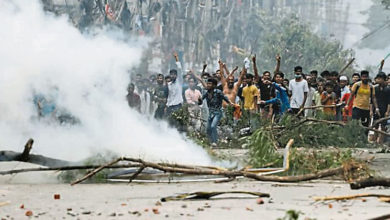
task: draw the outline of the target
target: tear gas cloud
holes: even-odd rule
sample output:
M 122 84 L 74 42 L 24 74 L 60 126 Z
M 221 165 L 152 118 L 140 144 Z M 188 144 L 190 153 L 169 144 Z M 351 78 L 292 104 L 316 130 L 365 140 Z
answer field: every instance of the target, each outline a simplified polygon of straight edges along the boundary
M 120 41 L 115 38 L 115 34 L 102 31 L 92 36 L 83 34 L 69 22 L 67 17 L 57 17 L 44 12 L 39 0 L 2 0 L 0 4 L 0 19 L 2 23 L 0 34 L 0 148 L 20 151 L 28 138 L 34 138 L 33 153 L 75 161 L 85 158 L 93 152 L 110 150 L 120 155 L 139 157 L 146 159 L 202 164 L 210 164 L 210 159 L 203 149 L 187 141 L 175 130 L 169 128 L 167 124 L 148 119 L 129 109 L 125 96 L 129 79 L 128 70 L 139 62 L 142 51 L 141 45 L 145 45 L 146 40 Z M 37 94 L 42 94 L 46 97 L 54 97 L 57 108 L 72 115 L 81 122 L 74 125 L 62 125 L 44 120 L 38 120 L 36 107 L 33 101 Z

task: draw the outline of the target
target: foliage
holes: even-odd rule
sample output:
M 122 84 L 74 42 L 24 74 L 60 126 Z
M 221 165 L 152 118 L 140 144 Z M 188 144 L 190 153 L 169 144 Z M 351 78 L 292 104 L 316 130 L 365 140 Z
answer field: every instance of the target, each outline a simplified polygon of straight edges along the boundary
M 276 220 L 298 220 L 300 215 L 305 213 L 302 213 L 304 212 L 293 210 L 288 210 L 283 218 L 279 218 Z
M 280 124 L 287 127 L 281 131 L 277 135 L 278 141 L 283 145 L 288 142 L 289 139 L 295 139 L 295 146 L 301 147 L 316 148 L 333 146 L 342 148 L 347 147 L 365 147 L 368 145 L 366 133 L 364 128 L 360 126 L 360 121 L 352 121 L 348 122 L 345 126 L 335 125 L 330 125 L 325 123 L 307 122 L 302 124 L 294 117 L 287 116 L 282 119 Z
M 138 71 L 145 73 L 152 72 L 148 69 L 153 67 L 147 63 L 152 61 L 149 56 L 161 57 L 162 63 L 158 71 L 167 72 L 173 57 L 165 55 L 172 53 L 172 49 L 182 52 L 184 61 L 188 64 L 195 65 L 188 68 L 198 68 L 204 62 L 211 64 L 215 62 L 216 57 L 220 57 L 229 64 L 241 66 L 243 58 L 251 54 L 258 54 L 261 70 L 273 70 L 275 62 L 273 58 L 278 52 L 282 57 L 282 70 L 291 73 L 294 65 L 301 65 L 307 70 L 312 69 L 325 70 L 339 70 L 347 63 L 347 59 L 354 54 L 349 50 L 343 50 L 340 43 L 327 40 L 317 36 L 309 25 L 305 25 L 296 15 L 281 13 L 270 11 L 266 13 L 267 7 L 260 3 L 247 4 L 240 1 L 229 0 L 225 1 L 205 1 L 201 4 L 197 1 L 164 1 L 163 3 L 154 1 L 145 1 L 132 7 L 123 0 L 111 0 L 107 2 L 114 13 L 116 19 L 110 20 L 102 12 L 106 1 L 100 0 L 82 0 L 80 4 L 64 7 L 55 7 L 50 1 L 44 0 L 45 10 L 53 11 L 57 14 L 67 13 L 74 24 L 82 30 L 88 31 L 94 26 L 110 26 L 124 30 L 127 35 L 146 35 L 156 39 L 152 46 L 156 52 L 151 55 L 146 53 Z M 388 5 L 388 0 L 381 0 L 384 5 Z M 160 25 L 161 29 L 155 29 L 156 25 Z M 240 48 L 240 51 L 233 48 Z M 278 8 L 284 12 L 283 8 Z
M 278 166 L 282 160 L 283 162 L 283 158 L 277 152 L 275 148 L 272 144 L 271 136 L 269 131 L 266 131 L 262 129 L 259 129 L 247 139 L 249 148 L 249 155 L 250 159 L 249 163 L 255 167 L 263 167 L 269 164 L 278 164 Z
M 320 170 L 339 167 L 343 165 L 354 163 L 365 164 L 359 161 L 356 161 L 350 148 L 341 149 L 337 148 L 317 149 L 310 148 L 310 144 L 303 147 L 297 148 L 295 147 L 290 150 L 290 170 L 282 175 L 298 175 L 316 172 Z M 249 164 L 254 167 L 283 167 L 283 155 L 276 150 L 273 144 L 273 140 L 271 137 L 271 130 L 260 129 L 247 138 L 249 150 Z M 356 176 L 365 176 L 369 175 L 367 169 L 362 169 L 362 172 L 357 172 Z M 301 146 L 295 143 L 294 146 Z
M 390 9 L 390 0 L 382 0 L 381 2 L 385 7 L 386 9 Z
M 295 16 L 288 16 L 272 22 L 267 26 L 267 30 L 261 41 L 259 42 L 260 46 L 259 52 L 260 56 L 259 63 L 262 68 L 270 70 L 273 70 L 275 65 L 275 60 L 274 58 L 276 54 L 281 54 L 282 58 L 281 66 L 283 71 L 286 73 L 288 78 L 292 77 L 294 67 L 298 65 L 302 66 L 306 72 L 315 69 L 319 71 L 326 70 L 332 71 L 333 70 L 339 71 L 348 63 L 349 59 L 353 57 L 353 50 L 343 50 L 342 46 L 340 42 L 327 40 L 322 38 L 313 32 L 310 26 L 304 24 Z M 346 71 L 351 73 L 354 71 Z
M 188 107 L 188 105 L 183 105 L 180 109 L 174 112 L 169 116 L 168 117 L 169 122 L 176 127 L 176 126 L 183 127 L 189 126 L 191 121 L 190 121 L 191 119 Z
M 86 159 L 81 163 L 84 165 L 101 165 L 109 162 L 119 157 L 111 151 L 104 151 L 106 152 L 99 153 L 92 155 Z M 61 175 L 58 175 L 58 179 L 62 182 L 67 183 L 69 183 L 75 180 L 84 176 L 88 173 L 88 170 L 71 170 L 69 171 L 64 171 L 59 174 Z M 112 169 L 104 169 L 92 177 L 87 180 L 87 182 L 95 182 L 93 183 L 101 182 L 105 182 L 107 174 L 113 171 Z

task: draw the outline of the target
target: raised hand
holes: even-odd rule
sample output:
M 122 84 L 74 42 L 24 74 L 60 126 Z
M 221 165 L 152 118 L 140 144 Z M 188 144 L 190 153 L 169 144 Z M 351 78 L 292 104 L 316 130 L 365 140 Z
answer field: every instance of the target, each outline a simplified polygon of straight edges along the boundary
M 177 52 L 174 52 L 173 55 L 177 63 L 179 60 Z
M 255 64 L 256 60 L 256 53 L 252 58 L 252 62 L 254 62 Z
M 278 53 L 276 56 L 276 59 L 279 63 L 281 61 L 281 57 Z

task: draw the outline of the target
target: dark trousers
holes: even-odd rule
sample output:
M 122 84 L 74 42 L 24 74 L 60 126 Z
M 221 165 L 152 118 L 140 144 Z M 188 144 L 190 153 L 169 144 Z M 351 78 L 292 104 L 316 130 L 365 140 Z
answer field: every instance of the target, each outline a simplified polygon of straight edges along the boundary
M 178 105 L 169 106 L 167 107 L 167 111 L 166 113 L 168 117 L 172 115 L 171 114 L 179 110 L 182 106 L 182 104 L 178 104 Z
M 368 127 L 370 120 L 369 121 L 370 116 L 370 112 L 371 111 L 362 109 L 355 107 L 354 107 L 352 111 L 352 119 L 357 120 L 361 120 L 363 126 Z
M 155 116 L 154 114 L 155 119 L 163 119 L 165 115 L 165 106 L 158 106 L 155 112 Z

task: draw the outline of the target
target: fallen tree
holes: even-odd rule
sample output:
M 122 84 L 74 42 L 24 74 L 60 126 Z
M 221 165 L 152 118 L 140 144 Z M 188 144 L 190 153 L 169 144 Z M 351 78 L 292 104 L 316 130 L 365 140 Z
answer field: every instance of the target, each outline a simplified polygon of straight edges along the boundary
M 132 162 L 134 166 L 138 166 L 139 170 L 135 174 L 130 177 L 130 181 L 135 178 L 139 174 L 146 168 L 150 168 L 168 173 L 176 173 L 192 175 L 207 175 L 220 176 L 230 180 L 239 177 L 243 177 L 259 181 L 280 182 L 295 182 L 306 181 L 338 175 L 342 175 L 348 180 L 347 176 L 357 170 L 362 169 L 362 165 L 355 163 L 351 163 L 335 168 L 328 169 L 313 173 L 295 176 L 279 176 L 273 175 L 265 176 L 263 172 L 256 169 L 252 171 L 248 169 L 234 170 L 230 170 L 216 167 L 204 166 L 194 166 L 177 164 L 161 163 L 156 163 L 145 161 L 141 159 L 137 159 L 125 157 L 120 157 L 90 172 L 83 177 L 72 182 L 71 185 L 75 185 L 84 181 L 93 176 L 102 170 L 114 165 L 122 161 Z M 291 140 L 290 144 L 292 144 Z
M 30 163 L 49 167 L 64 166 L 68 166 L 72 164 L 71 162 L 52 158 L 43 156 L 41 155 L 30 154 L 34 140 L 30 138 L 25 145 L 22 153 L 20 153 L 12 151 L 0 151 L 0 162 L 13 161 L 27 162 Z
M 165 173 L 172 173 L 190 175 L 208 175 L 221 177 L 231 181 L 239 177 L 251 179 L 259 181 L 288 182 L 296 182 L 313 180 L 331 176 L 342 175 L 345 177 L 357 170 L 362 169 L 361 165 L 357 163 L 343 164 L 345 165 L 335 168 L 327 169 L 312 173 L 293 176 L 284 176 L 268 175 L 287 171 L 289 168 L 289 150 L 294 140 L 290 140 L 286 147 L 286 161 L 283 168 L 270 168 L 250 169 L 246 168 L 239 170 L 232 170 L 210 166 L 199 166 L 165 163 L 157 163 L 145 161 L 140 159 L 125 157 L 121 157 L 103 165 L 87 165 L 83 166 L 79 165 L 69 165 L 69 162 L 45 157 L 38 155 L 30 155 L 29 153 L 32 147 L 32 139 L 27 142 L 23 153 L 5 154 L 7 157 L 2 156 L 1 161 L 18 161 L 31 162 L 49 167 L 31 168 L 5 171 L 1 171 L 0 175 L 14 174 L 23 172 L 44 171 L 57 171 L 72 170 L 93 169 L 84 176 L 70 184 L 73 185 L 80 183 L 90 178 L 105 169 L 133 168 L 137 168 L 137 171 L 129 178 L 130 182 L 133 180 L 147 168 L 150 168 Z M 34 157 L 40 158 L 38 163 Z M 128 162 L 125 164 L 118 164 L 121 162 Z M 57 166 L 62 163 L 66 166 Z
M 379 186 L 381 186 L 390 187 L 390 178 L 369 178 L 365 179 L 357 181 L 350 183 L 350 188 L 353 189 L 360 189 L 368 187 Z

